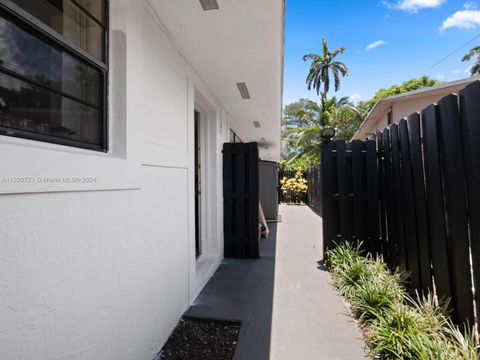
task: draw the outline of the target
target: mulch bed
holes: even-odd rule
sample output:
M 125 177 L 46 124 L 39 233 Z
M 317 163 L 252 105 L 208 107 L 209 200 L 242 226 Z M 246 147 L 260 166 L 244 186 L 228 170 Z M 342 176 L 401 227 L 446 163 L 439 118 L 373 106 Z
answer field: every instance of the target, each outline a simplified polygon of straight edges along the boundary
M 202 319 L 198 319 L 183 317 L 179 322 L 162 349 L 157 359 L 162 360 L 232 360 L 239 335 L 240 327 L 240 323 Z

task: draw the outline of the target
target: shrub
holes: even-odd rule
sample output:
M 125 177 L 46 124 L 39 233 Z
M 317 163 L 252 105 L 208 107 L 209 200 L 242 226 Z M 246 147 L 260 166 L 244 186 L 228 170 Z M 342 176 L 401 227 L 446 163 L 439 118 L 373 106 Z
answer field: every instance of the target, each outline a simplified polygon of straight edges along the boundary
M 479 360 L 477 345 L 474 331 L 464 331 L 453 324 L 448 315 L 446 302 L 440 307 L 432 294 L 413 297 L 406 292 L 404 285 L 408 277 L 407 273 L 398 269 L 391 273 L 381 257 L 363 256 L 361 245 L 345 242 L 326 252 L 326 262 L 332 274 L 332 283 L 350 304 L 352 313 L 363 326 L 366 342 L 369 347 L 371 355 L 376 359 L 411 359 L 428 360 L 432 359 L 447 360 Z
M 399 290 L 391 283 L 373 279 L 370 281 L 363 281 L 356 292 L 355 296 L 350 300 L 354 314 L 361 322 L 368 323 L 383 316 L 386 312 L 390 311 L 391 307 L 399 300 Z
M 282 192 L 285 197 L 287 203 L 301 203 L 303 200 L 308 189 L 307 180 L 302 177 L 301 171 L 297 171 L 294 178 L 290 178 L 284 177 L 281 180 L 281 188 Z

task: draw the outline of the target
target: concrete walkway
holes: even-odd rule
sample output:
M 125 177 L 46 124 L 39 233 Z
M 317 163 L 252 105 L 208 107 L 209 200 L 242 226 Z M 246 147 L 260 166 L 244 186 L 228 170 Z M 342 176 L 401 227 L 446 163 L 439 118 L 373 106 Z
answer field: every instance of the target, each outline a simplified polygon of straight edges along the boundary
M 356 325 L 350 317 L 341 299 L 329 283 L 329 274 L 319 266 L 318 261 L 323 258 L 321 239 L 321 218 L 306 206 L 285 206 L 280 207 L 282 222 L 272 225 L 270 238 L 261 240 L 261 258 L 256 260 L 226 259 L 206 286 L 186 314 L 190 316 L 231 320 L 240 320 L 242 324 L 234 359 L 241 360 L 288 360 L 345 359 L 352 360 L 365 358 L 364 344 Z

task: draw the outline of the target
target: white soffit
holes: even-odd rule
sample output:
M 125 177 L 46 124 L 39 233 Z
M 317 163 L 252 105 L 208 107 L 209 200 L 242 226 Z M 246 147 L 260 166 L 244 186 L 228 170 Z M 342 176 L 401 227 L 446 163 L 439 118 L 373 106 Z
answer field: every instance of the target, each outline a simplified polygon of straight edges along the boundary
M 228 112 L 241 133 L 248 137 L 248 141 L 259 141 L 264 137 L 269 144 L 268 149 L 261 147 L 259 153 L 264 160 L 280 161 L 280 136 L 282 97 L 283 69 L 284 0 L 217 0 L 219 9 L 212 11 L 204 11 L 199 0 L 149 0 L 156 13 L 172 35 L 184 56 Z M 238 85 L 244 83 L 248 89 L 249 99 L 242 99 Z M 254 128 L 253 121 L 261 122 L 261 128 Z

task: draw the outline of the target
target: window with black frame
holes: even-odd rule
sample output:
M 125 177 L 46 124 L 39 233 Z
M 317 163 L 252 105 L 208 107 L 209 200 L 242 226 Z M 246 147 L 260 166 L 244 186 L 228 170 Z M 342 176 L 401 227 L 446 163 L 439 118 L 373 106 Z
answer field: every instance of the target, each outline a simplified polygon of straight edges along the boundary
M 107 0 L 14 0 L 0 2 L 0 134 L 88 149 L 103 151 L 107 151 L 107 32 Z

